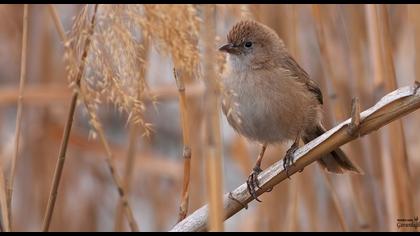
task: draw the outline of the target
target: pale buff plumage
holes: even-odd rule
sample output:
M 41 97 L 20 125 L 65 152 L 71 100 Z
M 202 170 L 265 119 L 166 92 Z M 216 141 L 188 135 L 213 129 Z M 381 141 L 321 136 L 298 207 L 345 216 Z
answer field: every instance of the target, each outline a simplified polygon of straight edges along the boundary
M 227 118 L 230 124 L 240 133 L 250 139 L 263 143 L 272 143 L 281 142 L 287 140 L 292 140 L 301 132 L 311 129 L 319 124 L 321 117 L 320 105 L 315 95 L 308 92 L 306 85 L 295 78 L 288 69 L 274 65 L 265 66 L 258 69 L 248 69 L 231 65 L 229 71 L 225 74 L 224 81 L 224 88 L 230 93 L 225 93 L 222 106 L 227 115 L 227 107 L 232 107 L 232 103 L 236 103 L 239 105 L 232 108 L 231 114 Z M 230 58 L 229 63 L 235 63 Z
M 288 53 L 283 42 L 273 30 L 263 24 L 250 20 L 245 20 L 234 25 L 227 36 L 228 43 L 219 49 L 228 53 L 228 65 L 223 77 L 224 93 L 222 101 L 222 109 L 229 123 L 237 132 L 251 140 L 256 141 L 264 145 L 282 142 L 288 140 L 295 140 L 294 146 L 301 137 L 306 144 L 326 131 L 321 125 L 322 113 L 322 95 L 318 86 Z M 322 167 L 331 172 L 341 173 L 347 170 L 359 172 L 358 168 L 352 163 L 339 148 L 318 160 Z M 259 167 L 265 147 L 254 169 L 261 171 Z M 253 182 L 257 178 L 253 175 Z
M 229 33 L 228 40 L 239 42 L 245 39 L 254 42 L 254 51 L 247 54 L 228 54 L 228 65 L 223 77 L 223 81 L 226 92 L 222 102 L 222 107 L 226 115 L 231 107 L 231 111 L 227 118 L 232 127 L 247 138 L 262 143 L 275 143 L 295 139 L 299 132 L 309 131 L 319 124 L 321 117 L 321 105 L 314 93 L 308 92 L 308 87 L 302 79 L 287 66 L 286 60 L 291 60 L 283 56 L 287 52 L 281 39 L 270 29 L 253 21 L 245 21 L 235 26 Z M 253 33 L 254 26 L 260 29 L 260 25 L 263 29 Z M 239 33 L 240 29 L 244 33 Z M 237 106 L 233 106 L 236 102 Z M 278 44 L 271 43 L 278 42 Z

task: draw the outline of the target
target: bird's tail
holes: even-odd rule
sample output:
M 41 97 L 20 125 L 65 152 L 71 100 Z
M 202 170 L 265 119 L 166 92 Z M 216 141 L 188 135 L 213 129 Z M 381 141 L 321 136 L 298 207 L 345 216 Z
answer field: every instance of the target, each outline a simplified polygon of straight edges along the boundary
M 345 172 L 350 171 L 355 173 L 362 174 L 363 172 L 354 164 L 350 160 L 343 151 L 339 148 L 338 148 L 327 154 L 318 160 L 318 162 L 324 170 L 334 173 L 341 174 Z M 318 125 L 316 128 L 305 134 L 302 138 L 305 144 L 311 141 L 321 135 L 325 133 L 325 128 L 322 127 L 322 125 Z

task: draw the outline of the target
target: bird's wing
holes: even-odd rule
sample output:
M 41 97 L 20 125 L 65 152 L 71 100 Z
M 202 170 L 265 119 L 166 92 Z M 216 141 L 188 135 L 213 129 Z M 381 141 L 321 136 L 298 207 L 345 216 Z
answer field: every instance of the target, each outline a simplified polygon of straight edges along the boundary
M 315 81 L 311 79 L 304 69 L 302 69 L 292 56 L 288 55 L 287 55 L 284 60 L 284 61 L 290 70 L 290 72 L 294 74 L 294 76 L 296 76 L 298 80 L 302 82 L 307 86 L 308 90 L 315 94 L 316 97 L 320 103 L 321 104 L 323 104 L 323 98 L 322 93 L 318 85 Z

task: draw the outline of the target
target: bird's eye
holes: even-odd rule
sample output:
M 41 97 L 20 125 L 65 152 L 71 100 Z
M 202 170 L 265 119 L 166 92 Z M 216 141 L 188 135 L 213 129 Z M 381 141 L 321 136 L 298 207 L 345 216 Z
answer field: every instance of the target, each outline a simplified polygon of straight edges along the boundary
M 246 42 L 245 45 L 245 47 L 250 48 L 252 46 L 252 42 Z

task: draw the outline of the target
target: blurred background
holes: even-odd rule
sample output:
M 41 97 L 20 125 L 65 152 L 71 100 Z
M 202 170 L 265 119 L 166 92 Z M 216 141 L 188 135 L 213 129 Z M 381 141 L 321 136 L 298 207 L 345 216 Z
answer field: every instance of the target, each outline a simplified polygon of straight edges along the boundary
M 116 171 L 126 187 L 133 214 L 140 231 L 168 231 L 177 223 L 184 178 L 183 137 L 178 91 L 173 74 L 174 66 L 185 81 L 189 140 L 192 153 L 191 159 L 188 215 L 205 204 L 208 200 L 206 167 L 205 123 L 208 110 L 214 111 L 218 119 L 221 171 L 212 175 L 220 176 L 222 192 L 227 192 L 244 183 L 253 166 L 260 147 L 236 134 L 219 111 L 208 108 L 205 102 L 205 73 L 213 70 L 215 81 L 219 80 L 225 57 L 216 50 L 225 40 L 229 28 L 242 18 L 252 18 L 272 27 L 284 41 L 290 52 L 322 89 L 324 97 L 324 124 L 328 129 L 350 117 L 352 97 L 359 96 L 362 111 L 372 106 L 383 96 L 398 87 L 411 85 L 420 74 L 420 5 L 350 5 L 174 5 L 124 6 L 100 5 L 94 14 L 94 6 L 78 5 L 54 5 L 67 35 L 76 42 L 85 37 L 76 22 L 88 21 L 96 13 L 98 28 L 94 30 L 91 55 L 87 57 L 86 84 L 94 84 L 96 79 L 105 83 L 113 75 L 106 75 L 98 57 L 108 46 L 110 53 L 106 60 L 118 72 L 125 72 L 124 66 L 130 66 L 126 74 L 122 73 L 117 78 L 122 87 L 122 97 L 132 95 L 130 87 L 139 82 L 133 78 L 125 80 L 132 73 L 141 77 L 142 88 L 139 93 L 142 108 L 138 115 L 143 127 L 135 128 L 128 120 L 131 107 L 119 101 L 113 90 L 93 91 L 96 85 L 87 85 L 84 99 L 89 99 L 115 159 Z M 397 218 L 415 218 L 420 212 L 420 112 L 416 111 L 377 131 L 344 145 L 343 149 L 365 172 L 364 176 L 324 174 L 316 163 L 276 186 L 272 192 L 261 195 L 262 203 L 252 202 L 247 210 L 243 210 L 225 222 L 225 231 L 393 231 L 414 229 L 397 227 Z M 18 153 L 14 155 L 20 78 L 23 28 L 23 5 L 0 5 L 0 162 L 2 197 L 9 179 L 14 157 L 16 165 L 11 210 L 13 231 L 41 231 L 73 89 L 69 85 L 69 61 L 65 59 L 66 51 L 47 5 L 28 5 L 28 38 L 26 54 L 26 79 L 23 89 L 22 117 Z M 105 160 L 107 154 L 92 125 L 92 120 L 80 98 L 69 140 L 65 163 L 50 226 L 50 231 L 130 231 L 129 226 L 119 204 L 119 196 Z M 263 169 L 282 158 L 289 144 L 268 147 L 263 164 Z M 130 35 L 141 46 L 119 41 L 119 35 L 107 34 L 108 30 Z M 138 69 L 127 59 L 137 49 L 142 59 Z M 207 58 L 217 59 L 213 69 L 191 69 L 206 63 Z M 150 124 L 152 130 L 149 135 L 144 135 L 144 124 Z M 205 18 L 205 7 L 211 8 L 213 18 Z M 115 21 L 122 25 L 120 31 L 115 29 Z M 214 52 L 204 50 L 214 43 Z M 0 201 L 4 219 L 4 201 Z

